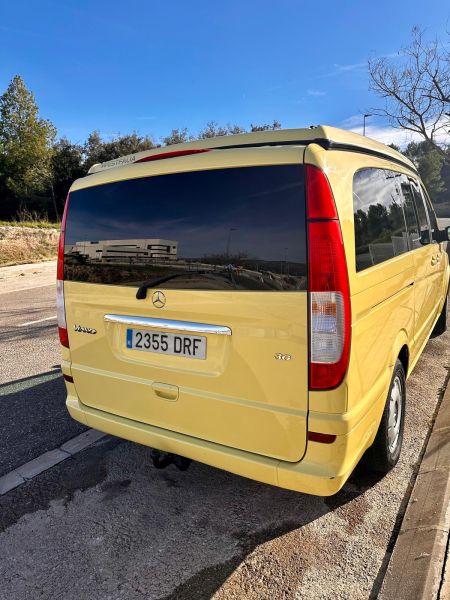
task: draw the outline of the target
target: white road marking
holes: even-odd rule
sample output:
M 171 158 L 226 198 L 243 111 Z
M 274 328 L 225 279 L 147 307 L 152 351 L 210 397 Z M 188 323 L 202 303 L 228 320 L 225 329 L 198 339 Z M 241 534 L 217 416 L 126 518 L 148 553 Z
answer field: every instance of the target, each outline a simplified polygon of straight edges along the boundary
M 23 327 L 39 323 L 46 321 L 58 319 L 56 315 L 53 316 L 44 318 L 24 323 L 18 325 L 19 327 Z
M 52 372 L 34 375 L 27 378 L 9 383 L 0 384 L 0 397 L 26 390 L 33 387 L 62 377 L 62 372 L 58 369 Z
M 47 452 L 4 475 L 0 479 L 0 496 L 3 495 L 70 457 L 80 452 L 103 438 L 108 436 L 108 434 L 92 429 L 88 430 L 76 436 L 58 448 Z

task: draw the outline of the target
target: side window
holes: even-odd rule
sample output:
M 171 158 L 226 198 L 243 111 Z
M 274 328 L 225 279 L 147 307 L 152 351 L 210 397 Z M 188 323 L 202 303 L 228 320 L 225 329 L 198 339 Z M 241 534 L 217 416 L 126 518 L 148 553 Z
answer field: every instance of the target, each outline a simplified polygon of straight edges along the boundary
M 353 194 L 356 264 L 356 270 L 359 271 L 387 260 L 408 251 L 408 240 L 403 207 L 403 198 L 400 185 L 403 175 L 394 171 L 384 169 L 366 168 L 355 173 L 353 181 Z
M 416 181 L 410 178 L 409 177 L 413 198 L 417 212 L 420 230 L 420 241 L 421 245 L 428 245 L 431 241 L 430 225 L 429 223 L 428 212 L 424 200 L 424 198 Z
M 438 226 L 435 213 L 429 196 L 423 185 L 420 186 L 422 195 L 423 199 L 424 198 L 428 211 L 429 219 L 432 231 L 433 232 L 439 230 Z
M 407 226 L 410 249 L 416 249 L 422 247 L 421 236 L 421 232 L 419 224 L 419 219 L 415 203 L 413 197 L 413 193 L 410 181 L 404 174 L 401 181 L 401 188 L 404 201 L 404 209 Z

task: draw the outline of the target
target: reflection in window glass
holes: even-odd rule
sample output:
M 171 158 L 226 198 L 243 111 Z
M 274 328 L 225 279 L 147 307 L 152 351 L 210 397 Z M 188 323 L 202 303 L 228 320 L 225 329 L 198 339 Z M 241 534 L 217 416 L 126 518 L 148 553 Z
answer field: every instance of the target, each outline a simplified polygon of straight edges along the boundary
M 369 168 L 358 171 L 355 175 L 353 182 L 354 222 L 355 230 L 356 268 L 359 271 L 387 260 L 408 251 L 408 241 L 403 206 L 403 199 L 400 189 L 402 174 L 393 171 L 381 169 Z
M 216 290 L 291 291 L 306 289 L 306 219 L 303 166 L 294 164 L 186 172 L 125 180 L 85 188 L 71 193 L 68 211 L 65 245 L 65 279 L 114 285 L 140 286 L 144 281 L 163 288 Z
M 414 180 L 410 179 L 411 187 L 416 208 L 419 222 L 420 230 L 420 237 L 421 245 L 429 244 L 431 240 L 429 223 L 428 218 L 428 213 L 424 203 L 424 200 L 421 193 L 418 184 Z
M 428 194 L 423 186 L 420 187 L 421 191 L 421 194 L 425 202 L 428 212 L 429 219 L 432 231 L 437 231 L 439 228 L 437 222 L 436 217 L 430 198 Z
M 408 232 L 410 248 L 415 249 L 422 247 L 421 236 L 416 206 L 413 199 L 413 195 L 410 182 L 406 176 L 402 176 L 401 187 L 404 200 L 404 209 Z

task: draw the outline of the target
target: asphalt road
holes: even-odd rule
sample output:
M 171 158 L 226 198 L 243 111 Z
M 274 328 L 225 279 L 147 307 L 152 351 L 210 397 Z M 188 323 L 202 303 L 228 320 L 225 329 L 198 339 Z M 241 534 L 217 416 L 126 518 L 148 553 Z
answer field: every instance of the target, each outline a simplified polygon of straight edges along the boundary
M 162 471 L 153 469 L 148 448 L 109 437 L 0 497 L 0 600 L 26 600 L 30 598 L 76 600 L 195 600 L 352 599 L 375 598 L 383 577 L 410 484 L 450 368 L 450 333 L 430 341 L 408 383 L 408 399 L 404 445 L 399 465 L 384 479 L 372 478 L 361 465 L 340 493 L 328 499 L 313 497 L 266 486 L 195 462 L 184 474 L 171 467 Z M 1 340 L 1 376 L 7 393 L 0 396 L 0 423 L 6 433 L 0 433 L 2 466 L 22 461 L 80 431 L 65 413 L 61 380 L 57 375 L 58 351 L 53 321 L 35 324 L 25 333 L 19 324 L 53 315 L 54 287 L 0 295 L 2 309 Z
M 85 429 L 69 417 L 65 408 L 65 387 L 59 367 L 60 359 L 56 328 L 55 285 L 47 283 L 48 279 L 26 273 L 23 277 L 2 281 L 0 297 L 0 430 L 1 449 L 0 456 L 0 476 L 47 451 L 60 445 Z M 7 292 L 6 289 L 15 289 L 19 286 L 20 291 Z

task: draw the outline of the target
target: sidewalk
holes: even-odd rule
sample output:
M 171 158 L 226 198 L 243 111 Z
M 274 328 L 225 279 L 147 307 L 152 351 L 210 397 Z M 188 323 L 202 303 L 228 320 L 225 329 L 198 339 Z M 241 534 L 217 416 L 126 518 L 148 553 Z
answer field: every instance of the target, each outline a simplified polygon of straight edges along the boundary
M 450 564 L 449 547 L 450 525 L 450 383 L 446 390 L 423 457 L 409 502 L 384 580 L 379 598 L 383 600 L 450 600 Z
M 19 265 L 4 267 L 0 267 L 0 294 L 48 285 L 56 284 L 56 260 L 52 260 L 43 262 Z

